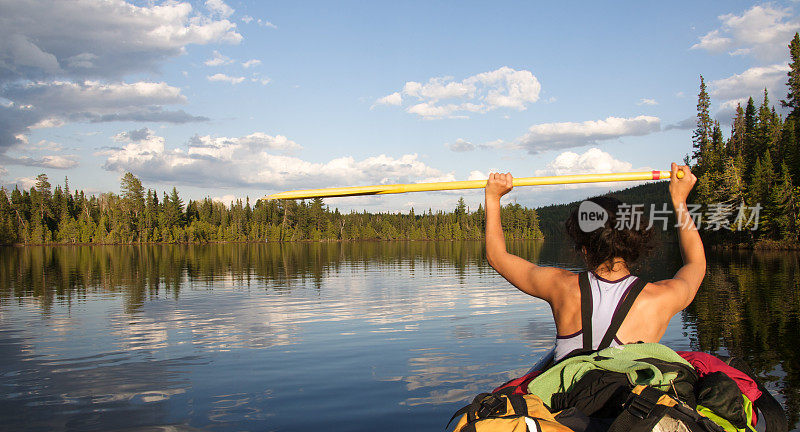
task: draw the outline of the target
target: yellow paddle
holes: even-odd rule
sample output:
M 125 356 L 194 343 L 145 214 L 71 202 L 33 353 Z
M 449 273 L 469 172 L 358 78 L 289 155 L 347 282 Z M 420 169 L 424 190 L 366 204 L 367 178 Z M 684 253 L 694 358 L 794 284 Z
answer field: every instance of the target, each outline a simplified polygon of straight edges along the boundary
M 469 189 L 485 188 L 487 180 L 473 180 L 471 181 L 461 181 L 403 184 L 363 186 L 299 190 L 276 193 L 265 197 L 267 199 L 301 199 L 321 197 L 333 197 L 367 195 L 390 194 L 412 192 Z M 513 178 L 514 187 L 523 186 L 586 183 L 622 181 L 634 181 L 668 179 L 671 175 L 670 171 L 647 171 L 641 172 L 572 175 L 537 177 Z M 678 178 L 683 178 L 683 171 L 677 171 Z

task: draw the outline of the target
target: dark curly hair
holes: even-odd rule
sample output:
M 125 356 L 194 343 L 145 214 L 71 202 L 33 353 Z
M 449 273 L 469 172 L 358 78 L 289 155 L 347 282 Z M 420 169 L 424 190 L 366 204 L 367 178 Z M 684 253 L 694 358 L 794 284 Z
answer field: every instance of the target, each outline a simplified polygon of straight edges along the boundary
M 647 255 L 653 248 L 654 229 L 647 229 L 649 224 L 646 216 L 642 214 L 638 226 L 617 228 L 618 217 L 627 209 L 630 216 L 630 206 L 611 196 L 600 196 L 587 199 L 606 210 L 608 217 L 603 227 L 590 232 L 585 232 L 580 228 L 578 220 L 579 206 L 573 209 L 565 224 L 566 232 L 573 241 L 575 249 L 584 259 L 589 269 L 593 270 L 604 264 L 613 264 L 613 259 L 618 257 L 623 259 L 629 270 L 636 262 L 640 258 Z

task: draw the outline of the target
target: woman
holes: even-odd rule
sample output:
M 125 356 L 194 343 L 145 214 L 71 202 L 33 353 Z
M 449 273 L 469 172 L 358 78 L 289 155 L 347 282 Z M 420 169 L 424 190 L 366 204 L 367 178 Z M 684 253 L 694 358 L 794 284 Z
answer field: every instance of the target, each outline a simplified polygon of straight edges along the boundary
M 669 190 L 678 223 L 678 235 L 684 264 L 672 279 L 646 283 L 631 275 L 629 269 L 634 262 L 646 250 L 650 232 L 643 227 L 616 229 L 615 216 L 620 209 L 618 201 L 604 197 L 593 199 L 594 203 L 604 208 L 609 216 L 602 227 L 590 232 L 580 230 L 575 210 L 567 222 L 567 230 L 590 271 L 577 274 L 561 268 L 539 266 L 507 252 L 500 217 L 500 198 L 513 189 L 511 173 L 490 175 L 485 191 L 486 225 L 486 248 L 488 263 L 502 276 L 521 291 L 544 300 L 550 304 L 557 328 L 555 359 L 557 361 L 574 352 L 636 342 L 658 342 L 664 334 L 671 318 L 691 303 L 705 275 L 706 261 L 702 242 L 686 206 L 686 198 L 697 180 L 687 166 L 678 166 L 672 162 Z M 630 309 L 626 316 L 624 309 L 623 303 L 629 303 Z M 677 170 L 685 172 L 683 178 L 677 179 Z M 582 298 L 584 303 L 582 316 Z

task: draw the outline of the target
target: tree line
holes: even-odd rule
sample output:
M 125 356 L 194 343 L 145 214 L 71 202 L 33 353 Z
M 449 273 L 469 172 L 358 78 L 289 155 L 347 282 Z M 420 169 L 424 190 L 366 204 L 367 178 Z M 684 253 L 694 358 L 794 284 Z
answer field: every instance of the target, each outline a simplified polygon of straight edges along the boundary
M 697 109 L 697 123 L 693 135 L 693 154 L 686 160 L 693 162 L 692 169 L 698 178 L 693 201 L 705 205 L 718 205 L 733 210 L 726 215 L 732 227 L 737 208 L 748 207 L 758 212 L 759 227 L 753 231 L 754 225 L 715 232 L 701 231 L 712 243 L 735 243 L 742 244 L 775 243 L 785 245 L 796 245 L 799 239 L 800 199 L 800 136 L 800 35 L 796 34 L 789 44 L 790 64 L 787 83 L 788 95 L 779 103 L 789 111 L 785 118 L 776 111 L 775 105 L 770 105 L 769 95 L 765 87 L 762 103 L 757 107 L 751 96 L 743 107 L 738 103 L 729 137 L 724 139 L 719 121 L 712 120 L 709 110 L 711 102 L 704 80 L 701 75 Z
M 144 189 L 140 180 L 131 173 L 127 173 L 121 179 L 120 194 L 110 193 L 89 196 L 82 191 L 70 191 L 68 180 L 53 188 L 46 174 L 40 174 L 31 190 L 21 190 L 17 187 L 10 192 L 0 188 L 0 244 L 107 244 L 289 241 L 388 240 L 466 240 L 483 238 L 485 213 L 481 205 L 476 211 L 469 211 L 462 197 L 452 212 L 429 210 L 418 215 L 413 208 L 407 213 L 377 213 L 357 212 L 343 213 L 325 206 L 322 199 L 293 201 L 259 200 L 252 206 L 249 198 L 226 205 L 209 197 L 184 203 L 176 188 L 160 196 L 154 189 Z M 505 234 L 508 239 L 526 239 L 543 238 L 536 211 L 514 203 L 502 207 Z

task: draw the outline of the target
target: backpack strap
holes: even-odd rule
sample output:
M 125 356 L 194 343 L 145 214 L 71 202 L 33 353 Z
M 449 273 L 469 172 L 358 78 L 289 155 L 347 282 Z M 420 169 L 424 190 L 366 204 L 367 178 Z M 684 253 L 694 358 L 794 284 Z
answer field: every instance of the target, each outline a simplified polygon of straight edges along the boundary
M 470 404 L 463 407 L 457 410 L 450 419 L 445 427 L 446 430 L 455 418 L 466 414 L 468 422 L 472 422 L 476 420 L 478 416 L 477 413 L 481 406 L 481 405 L 485 398 L 491 395 L 490 393 L 481 393 L 476 396 Z
M 660 419 L 663 415 L 667 407 L 663 405 L 658 405 L 659 399 L 664 393 L 649 386 L 645 386 L 639 394 L 631 393 L 623 411 L 614 421 L 609 428 L 608 432 L 650 431 Z
M 651 432 L 664 416 L 668 414 L 673 418 L 682 422 L 689 431 L 702 432 L 727 432 L 722 427 L 688 406 L 679 402 L 665 393 L 650 386 L 637 386 L 631 393 L 627 401 L 624 405 L 624 409 L 608 428 L 608 432 Z
M 471 404 L 466 406 L 465 406 L 457 410 L 450 419 L 445 427 L 446 430 L 450 425 L 454 419 L 465 414 L 469 411 L 472 406 Z
M 637 277 L 633 284 L 628 288 L 627 293 L 612 316 L 612 319 L 608 329 L 602 339 L 598 348 L 600 350 L 610 347 L 611 343 L 613 340 L 636 299 L 643 289 L 647 282 L 642 279 Z
M 486 418 L 495 415 L 502 415 L 506 414 L 506 397 L 517 415 L 527 415 L 528 411 L 526 402 L 522 396 L 497 393 L 481 393 L 474 398 L 472 403 L 457 410 L 450 419 L 445 427 L 446 430 L 455 418 L 467 414 L 467 423 L 470 424 L 481 418 Z
M 528 416 L 528 407 L 526 401 L 522 395 L 507 395 L 509 402 L 514 410 L 514 415 L 519 415 Z
M 593 304 L 590 284 L 588 276 L 588 271 L 579 273 L 579 285 L 581 297 L 581 315 L 583 342 L 583 350 L 588 351 L 593 350 L 592 337 L 592 308 Z

